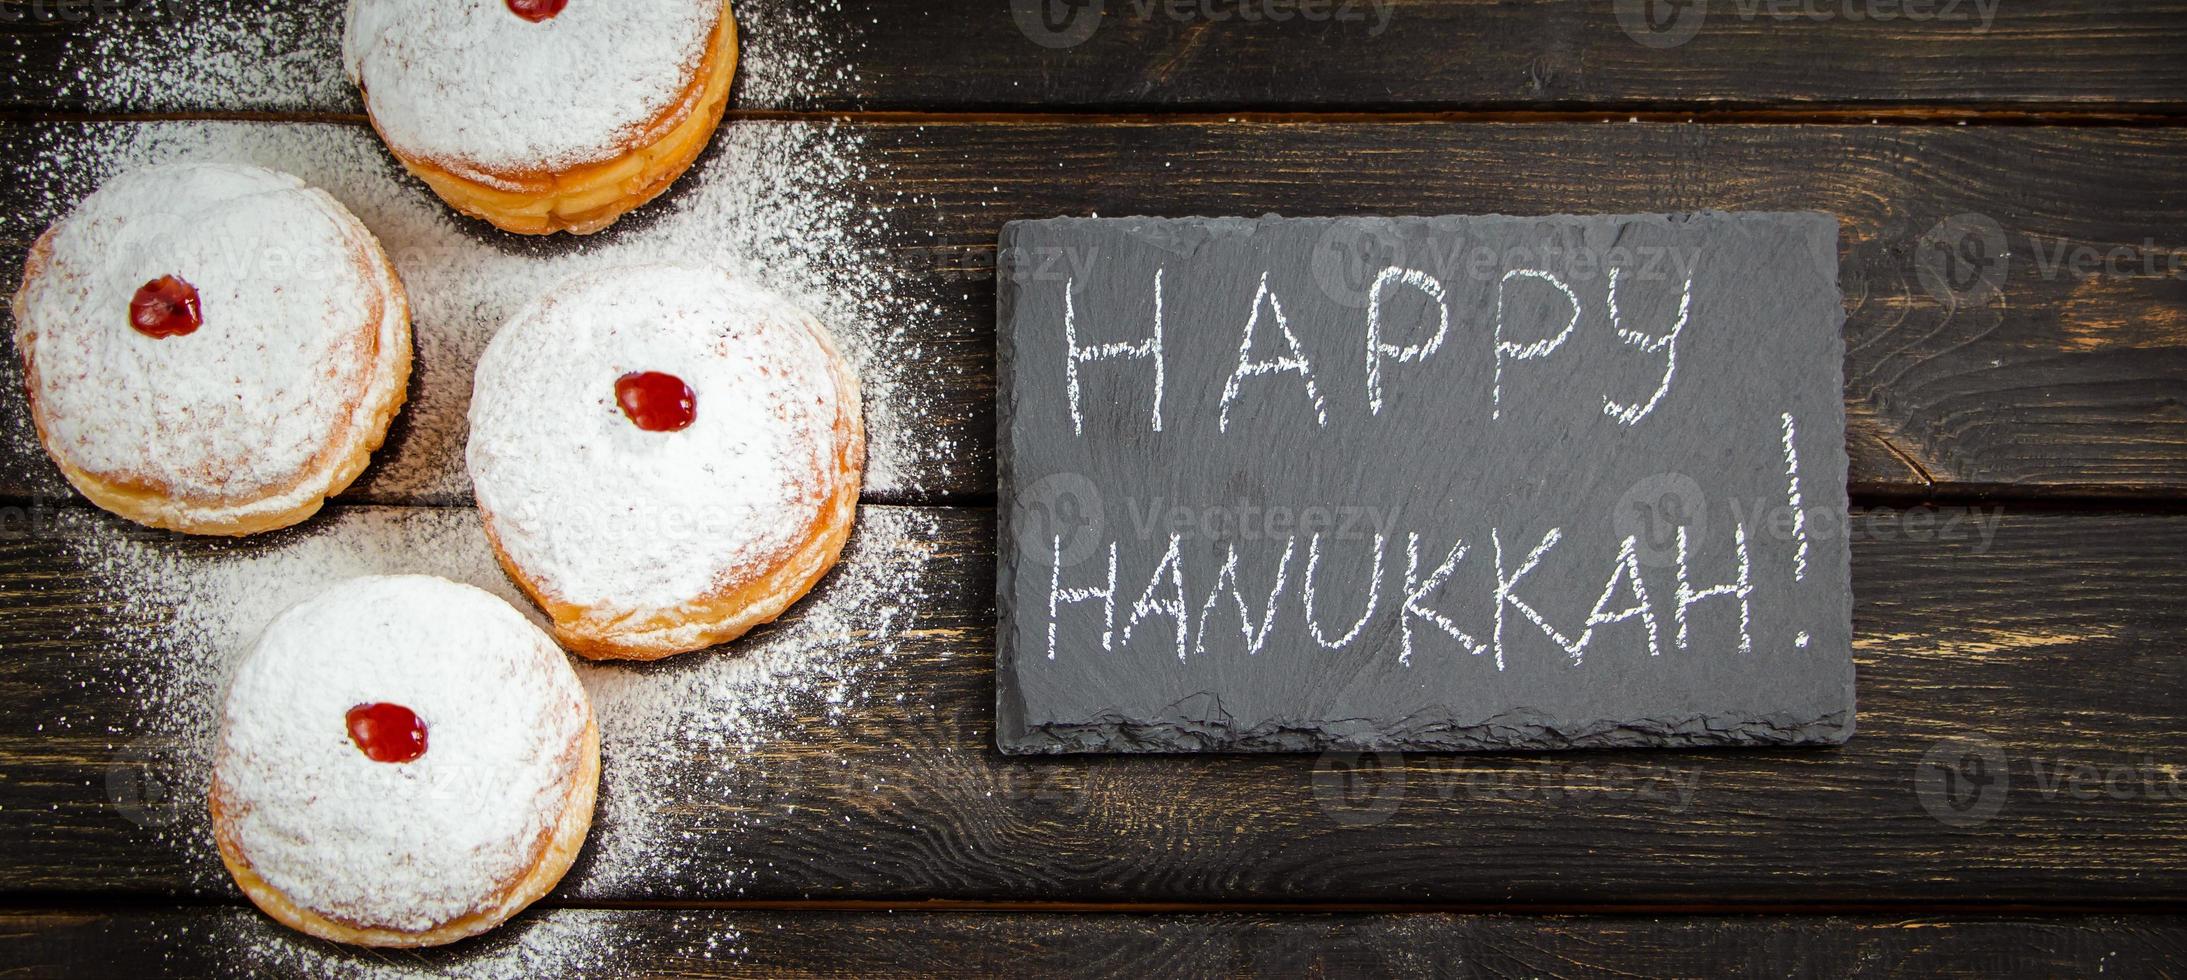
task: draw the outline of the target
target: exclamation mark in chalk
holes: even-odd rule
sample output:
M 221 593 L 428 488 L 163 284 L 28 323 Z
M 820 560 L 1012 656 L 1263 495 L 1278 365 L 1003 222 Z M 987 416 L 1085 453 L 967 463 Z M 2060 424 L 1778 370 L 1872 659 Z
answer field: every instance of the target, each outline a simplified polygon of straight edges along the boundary
M 1799 469 L 1796 445 L 1796 425 L 1794 416 L 1787 411 L 1781 415 L 1783 435 L 1782 445 L 1786 466 L 1788 504 L 1793 514 L 1793 530 L 1796 546 L 1794 569 L 1796 582 L 1804 582 L 1809 545 L 1799 479 Z M 1798 649 L 1807 649 L 1811 636 L 1804 630 L 1796 635 L 1794 642 Z

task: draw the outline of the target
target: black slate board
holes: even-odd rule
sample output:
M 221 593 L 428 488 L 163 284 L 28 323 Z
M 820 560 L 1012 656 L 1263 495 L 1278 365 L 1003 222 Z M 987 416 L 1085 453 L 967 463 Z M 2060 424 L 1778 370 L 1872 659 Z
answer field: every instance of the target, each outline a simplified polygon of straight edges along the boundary
M 1001 234 L 998 746 L 1011 753 L 1360 749 L 1460 750 L 1600 746 L 1838 743 L 1850 736 L 1854 715 L 1836 219 L 1820 214 L 1706 213 L 1700 215 L 1289 219 L 1059 219 L 1010 223 Z

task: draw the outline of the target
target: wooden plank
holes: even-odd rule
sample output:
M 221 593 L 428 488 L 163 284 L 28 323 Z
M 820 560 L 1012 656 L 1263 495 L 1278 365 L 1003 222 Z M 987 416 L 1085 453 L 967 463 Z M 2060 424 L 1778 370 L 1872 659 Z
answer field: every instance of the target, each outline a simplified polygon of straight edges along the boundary
M 2174 640 L 2186 630 L 2187 517 L 1916 509 L 1863 511 L 1853 524 L 1861 729 L 1843 749 L 1462 756 L 1002 757 L 993 748 L 991 515 L 979 511 L 867 508 L 851 563 L 792 622 L 737 649 L 591 681 L 609 736 L 602 814 L 586 852 L 558 894 L 563 901 L 714 899 L 1519 903 L 1563 907 L 1618 903 L 2179 902 L 2186 882 L 2155 870 L 2187 861 L 2187 726 L 2176 694 L 2187 680 Z M 121 535 L 117 522 L 76 513 L 31 520 L 0 547 L 0 778 L 0 889 L 12 893 L 232 893 L 206 840 L 188 763 L 203 742 L 149 728 L 210 713 L 219 686 L 197 646 L 244 643 L 271 608 L 342 574 L 393 567 L 469 578 L 502 591 L 471 515 L 459 509 L 343 508 L 310 531 L 236 545 Z M 786 672 L 754 685 L 733 671 L 808 656 L 840 685 Z M 778 700 L 780 723 L 738 727 L 738 714 Z M 894 601 L 915 607 L 911 622 L 882 608 Z M 709 694 L 739 684 L 766 697 Z
M 1944 495 L 2174 497 L 2187 487 L 2187 240 L 2187 203 L 2172 177 L 2187 150 L 2187 132 L 2160 129 L 1598 125 L 853 123 L 826 130 L 784 122 L 742 122 L 661 211 L 695 208 L 742 180 L 739 161 L 811 143 L 840 161 L 814 170 L 829 188 L 784 192 L 798 201 L 828 200 L 847 247 L 882 264 L 884 322 L 857 328 L 874 361 L 900 378 L 888 394 L 869 387 L 869 403 L 898 417 L 875 428 L 876 459 L 890 458 L 868 499 L 904 504 L 984 499 L 993 494 L 993 276 L 995 234 L 1007 219 L 1073 214 L 1543 213 L 1818 208 L 1843 220 L 1842 280 L 1849 310 L 1846 374 L 1854 492 L 1873 501 Z M 0 187 L 0 238 L 21 247 L 115 160 L 212 155 L 285 165 L 334 188 L 390 241 L 403 265 L 477 271 L 444 294 L 421 296 L 420 335 L 435 339 L 394 446 L 349 499 L 384 503 L 462 502 L 460 406 L 468 400 L 468 361 L 515 301 L 502 279 L 604 242 L 517 242 L 469 222 L 440 221 L 423 188 L 395 174 L 359 126 L 174 123 L 157 126 L 0 126 L 14 180 Z M 0 371 L 0 496 L 66 497 L 66 488 L 35 448 L 11 366 Z M 2002 235 L 1997 264 L 1939 259 L 1938 241 L 1968 249 L 1962 228 Z M 606 242 L 648 247 L 679 219 L 642 217 Z
M 1009 139 L 963 139 L 959 160 L 929 151 L 934 178 L 918 182 L 944 216 L 968 212 L 989 220 L 943 226 L 936 245 L 976 267 L 991 247 L 992 218 L 1065 214 L 1618 213 L 1706 209 L 1817 209 L 1841 217 L 1841 282 L 1847 297 L 1847 395 L 1855 490 L 1864 494 L 1955 492 L 2175 495 L 2187 482 L 2187 246 L 2175 230 L 2187 207 L 2162 176 L 2187 143 L 2169 130 L 1601 125 L 1597 126 L 1411 124 L 1240 124 L 960 127 Z M 2116 253 L 2118 274 L 2074 272 Z M 1993 259 L 1943 261 L 1939 243 Z M 1972 245 L 1993 230 L 2002 242 L 1986 253 Z
M 637 975 L 708 978 L 1045 976 L 1370 976 L 1624 978 L 1654 976 L 2152 976 L 2168 974 L 2187 951 L 2187 922 L 2175 916 L 2093 917 L 1721 917 L 1519 916 L 1400 913 L 1357 914 L 972 912 L 968 911 L 540 910 L 471 943 L 427 951 L 364 951 L 303 939 L 246 910 L 184 907 L 120 911 L 0 913 L 0 971 L 12 976 L 193 977 L 240 974 L 505 977 Z
M 933 4 L 912 0 L 811 4 L 782 0 L 738 0 L 746 51 L 735 106 L 742 109 L 1085 110 L 1257 109 L 1330 110 L 1622 107 L 1714 108 L 1828 105 L 1892 110 L 1911 105 L 2178 112 L 2186 83 L 2187 5 L 2172 0 L 1942 0 L 1903 3 L 1790 3 L 1732 0 L 1653 8 L 1633 1 L 1484 3 L 1473 0 L 1076 0 Z M 339 73 L 340 0 L 310 0 L 274 5 L 228 0 L 184 4 L 102 0 L 13 0 L 0 23 L 1 108 L 124 111 L 355 111 L 357 102 Z

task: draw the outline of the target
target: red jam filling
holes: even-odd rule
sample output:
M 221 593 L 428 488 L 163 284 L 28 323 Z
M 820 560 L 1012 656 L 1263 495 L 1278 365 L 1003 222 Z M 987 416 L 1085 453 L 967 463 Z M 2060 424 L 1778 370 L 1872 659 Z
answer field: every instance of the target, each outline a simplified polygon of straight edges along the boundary
M 551 19 L 563 11 L 569 0 L 506 0 L 508 8 L 517 15 L 529 21 L 536 23 Z
M 193 286 L 176 276 L 168 275 L 148 282 L 137 290 L 130 303 L 130 323 L 139 332 L 157 339 L 191 334 L 203 324 L 198 293 Z
M 356 705 L 345 714 L 350 739 L 368 758 L 381 763 L 407 763 L 421 757 L 427 749 L 427 729 L 425 724 L 410 708 L 390 703 L 371 703 Z
M 617 402 L 626 416 L 642 430 L 659 432 L 679 431 L 691 425 L 695 418 L 695 392 L 678 377 L 660 372 L 634 372 L 620 376 L 615 385 Z

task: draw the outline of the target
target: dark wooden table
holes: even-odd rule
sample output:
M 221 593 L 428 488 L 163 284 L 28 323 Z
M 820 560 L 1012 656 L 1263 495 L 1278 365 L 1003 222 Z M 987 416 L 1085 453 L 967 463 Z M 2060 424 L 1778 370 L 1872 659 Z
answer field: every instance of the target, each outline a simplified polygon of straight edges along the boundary
M 66 721 L 130 717 L 142 630 L 74 539 L 102 526 L 23 436 L 25 409 L 11 374 L 0 411 L 0 845 L 0 975 L 140 976 L 294 972 L 812 974 L 1210 973 L 2168 975 L 2187 950 L 2187 313 L 2187 3 L 2170 0 L 1707 3 L 1702 21 L 1644 20 L 1650 5 L 1556 0 L 1173 4 L 1112 0 L 1094 22 L 1028 2 L 739 3 L 751 38 L 730 127 L 831 120 L 856 133 L 865 167 L 842 189 L 876 215 L 867 243 L 899 257 L 903 294 L 933 305 L 899 342 L 925 360 L 921 415 L 892 436 L 933 450 L 867 496 L 866 527 L 912 528 L 937 568 L 918 624 L 866 680 L 856 718 L 755 747 L 787 781 L 724 796 L 692 760 L 691 792 L 656 801 L 661 846 L 725 874 L 601 877 L 590 855 L 542 905 L 488 938 L 429 953 L 350 952 L 282 933 L 248 908 L 192 834 L 141 819 L 127 726 Z M 1004 220 L 1065 214 L 1627 212 L 1696 209 L 1822 209 L 1842 218 L 1861 733 L 1842 750 L 1411 757 L 1003 758 L 992 748 L 993 241 Z M 366 140 L 358 103 L 344 88 L 160 83 L 156 64 L 171 44 L 177 73 L 217 54 L 226 80 L 297 69 L 335 79 L 340 0 L 4 0 L 0 16 L 7 289 L 26 241 L 88 188 L 49 178 L 53 156 L 169 118 L 244 120 Z M 374 473 L 316 522 L 463 520 L 461 490 L 419 490 Z M 1940 253 L 1932 245 L 1973 217 L 2002 232 L 2006 248 Z M 1960 261 L 1991 271 L 1994 289 L 1924 288 Z M 1631 792 L 1635 773 L 1686 792 Z

